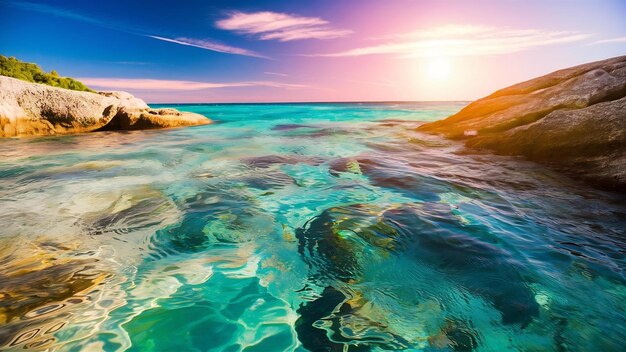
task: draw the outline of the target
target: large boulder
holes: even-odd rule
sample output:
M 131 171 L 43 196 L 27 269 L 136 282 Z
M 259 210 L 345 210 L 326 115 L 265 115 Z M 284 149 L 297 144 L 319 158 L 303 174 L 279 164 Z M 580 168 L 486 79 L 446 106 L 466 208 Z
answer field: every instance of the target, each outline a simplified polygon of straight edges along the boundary
M 65 134 L 87 132 L 102 130 L 129 130 L 187 126 L 211 123 L 212 121 L 201 115 L 169 109 L 152 109 L 143 101 L 125 92 L 108 92 L 96 93 L 75 91 L 27 82 L 8 77 L 0 76 L 0 137 Z
M 544 163 L 590 182 L 602 188 L 626 192 L 626 56 L 585 64 L 554 72 L 544 76 L 503 89 L 470 104 L 458 113 L 443 120 L 422 125 L 418 129 L 425 132 L 441 134 L 449 138 L 466 140 L 466 146 L 479 149 L 488 149 L 503 155 L 522 155 L 532 160 Z

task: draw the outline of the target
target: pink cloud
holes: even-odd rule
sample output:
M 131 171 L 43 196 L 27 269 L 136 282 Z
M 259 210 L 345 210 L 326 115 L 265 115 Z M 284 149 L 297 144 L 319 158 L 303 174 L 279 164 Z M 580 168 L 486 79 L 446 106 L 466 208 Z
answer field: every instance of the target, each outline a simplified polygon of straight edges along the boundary
M 341 57 L 350 57 L 379 54 L 390 54 L 405 57 L 454 56 L 471 56 L 504 54 L 522 51 L 537 47 L 565 43 L 580 41 L 589 37 L 589 34 L 567 31 L 552 31 L 532 29 L 516 30 L 481 26 L 463 25 L 449 25 L 438 27 L 400 34 L 378 39 L 388 39 L 384 43 L 357 48 L 335 53 L 310 55 L 314 56 Z
M 596 41 L 590 44 L 593 45 L 601 44 L 620 43 L 626 43 L 626 37 L 617 37 L 619 38 L 615 38 L 600 40 Z
M 284 73 L 274 72 L 268 71 L 263 72 L 264 74 L 283 77 L 288 77 L 288 75 Z
M 237 87 L 266 87 L 290 89 L 306 88 L 306 85 L 276 82 L 272 81 L 248 81 L 219 83 L 176 80 L 145 79 L 125 78 L 106 78 L 84 77 L 78 79 L 91 87 L 101 89 L 124 90 L 128 89 L 133 90 L 151 90 L 174 91 L 188 91 Z
M 307 17 L 266 11 L 266 12 L 247 13 L 237 12 L 232 13 L 229 17 L 216 22 L 216 26 L 219 28 L 245 34 L 257 35 L 261 40 L 272 40 L 287 41 L 307 39 L 331 39 L 346 36 L 353 32 L 348 30 L 332 28 L 327 21 L 316 17 Z

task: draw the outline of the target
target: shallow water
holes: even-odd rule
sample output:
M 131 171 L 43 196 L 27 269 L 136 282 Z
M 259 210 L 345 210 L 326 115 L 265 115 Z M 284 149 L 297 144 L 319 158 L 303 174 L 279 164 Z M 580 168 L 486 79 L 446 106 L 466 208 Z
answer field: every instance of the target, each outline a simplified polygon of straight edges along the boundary
M 440 119 L 462 108 L 462 103 L 392 103 L 384 104 L 182 105 L 175 108 L 202 113 L 218 121 L 213 125 L 161 131 L 107 132 L 74 136 L 0 140 L 0 350 L 213 351 L 386 351 L 619 351 L 626 341 L 625 289 L 626 210 L 624 197 L 594 190 L 537 165 L 519 159 L 462 153 L 460 144 L 413 131 L 418 122 Z

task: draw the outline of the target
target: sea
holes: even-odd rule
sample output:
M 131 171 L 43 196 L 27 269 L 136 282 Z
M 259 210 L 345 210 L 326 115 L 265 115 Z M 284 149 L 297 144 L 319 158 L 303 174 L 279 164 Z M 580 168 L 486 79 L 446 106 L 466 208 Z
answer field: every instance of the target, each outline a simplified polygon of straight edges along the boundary
M 115 132 L 0 140 L 0 351 L 11 351 L 622 351 L 626 342 L 626 196 L 601 191 L 525 159 L 465 149 L 462 143 L 418 132 L 418 125 L 447 117 L 463 108 L 467 102 L 387 102 L 381 103 L 193 104 L 151 105 L 199 113 L 213 120 L 211 125 L 162 130 Z

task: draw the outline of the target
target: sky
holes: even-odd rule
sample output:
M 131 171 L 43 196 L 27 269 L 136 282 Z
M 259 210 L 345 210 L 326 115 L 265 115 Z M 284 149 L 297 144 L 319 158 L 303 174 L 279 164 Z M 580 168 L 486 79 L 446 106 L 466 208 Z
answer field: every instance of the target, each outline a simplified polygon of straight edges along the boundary
M 45 71 L 56 70 L 60 75 L 77 78 L 96 90 L 125 90 L 151 103 L 235 102 L 406 101 L 465 101 L 477 99 L 503 87 L 566 67 L 626 54 L 626 0 L 485 0 L 463 1 L 439 0 L 346 0 L 276 1 L 272 0 L 106 1 L 36 1 L 0 0 L 0 54 L 39 64 Z

